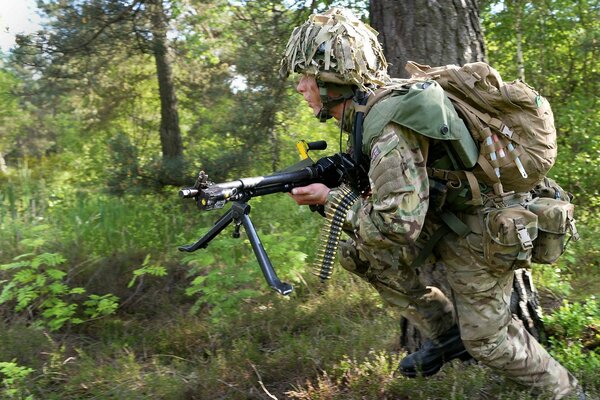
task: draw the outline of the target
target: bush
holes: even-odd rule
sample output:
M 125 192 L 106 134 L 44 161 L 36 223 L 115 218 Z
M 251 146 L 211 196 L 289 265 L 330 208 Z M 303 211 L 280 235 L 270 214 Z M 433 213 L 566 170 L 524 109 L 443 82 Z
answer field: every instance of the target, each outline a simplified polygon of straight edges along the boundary
M 112 314 L 118 306 L 116 297 L 108 294 L 102 296 L 92 295 L 81 304 L 77 302 L 86 291 L 81 287 L 69 287 L 67 280 L 68 272 L 61 268 L 66 260 L 62 255 L 54 253 L 44 253 L 34 256 L 28 254 L 18 257 L 14 262 L 0 265 L 0 271 L 4 284 L 0 297 L 0 305 L 6 305 L 14 315 L 29 318 L 33 324 L 47 327 L 52 331 L 60 329 L 67 323 L 78 324 L 84 322 L 83 317 L 93 318 Z M 84 308 L 83 313 L 78 313 L 78 308 Z
M 544 319 L 549 336 L 550 350 L 551 354 L 568 369 L 574 373 L 580 380 L 586 383 L 588 389 L 597 394 L 600 390 L 600 385 L 597 379 L 597 374 L 600 369 L 600 305 L 593 295 L 584 301 L 571 303 L 565 300 L 562 306 Z
M 0 389 L 0 393 L 4 399 L 27 400 L 33 400 L 33 396 L 28 393 L 30 393 L 27 387 L 25 379 L 34 371 L 30 368 L 20 366 L 14 362 L 0 362 L 0 376 L 2 376 Z

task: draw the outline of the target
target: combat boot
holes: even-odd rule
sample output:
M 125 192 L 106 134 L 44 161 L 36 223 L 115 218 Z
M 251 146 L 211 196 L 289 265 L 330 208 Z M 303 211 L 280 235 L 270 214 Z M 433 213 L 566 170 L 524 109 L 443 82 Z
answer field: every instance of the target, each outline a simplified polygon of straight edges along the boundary
M 411 378 L 418 376 L 423 376 L 425 377 L 433 375 L 439 371 L 444 363 L 456 358 L 466 361 L 473 358 L 466 350 L 460 336 L 459 328 L 455 325 L 447 331 L 436 340 L 428 340 L 422 345 L 420 349 L 404 358 L 400 363 L 398 370 L 402 375 Z

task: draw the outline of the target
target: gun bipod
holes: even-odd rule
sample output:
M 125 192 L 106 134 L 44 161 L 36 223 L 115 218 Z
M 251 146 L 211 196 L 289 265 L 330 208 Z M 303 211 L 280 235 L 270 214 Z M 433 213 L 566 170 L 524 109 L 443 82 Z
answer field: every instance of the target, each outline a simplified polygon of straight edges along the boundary
M 266 281 L 275 291 L 283 295 L 287 295 L 291 293 L 293 289 L 292 285 L 281 282 L 276 273 L 265 249 L 249 216 L 251 208 L 246 202 L 241 202 L 233 201 L 230 209 L 223 215 L 219 219 L 210 230 L 195 243 L 190 245 L 179 246 L 180 251 L 192 252 L 202 248 L 206 248 L 211 240 L 213 239 L 233 221 L 235 225 L 232 237 L 239 238 L 239 229 L 243 225 L 253 249 L 254 253 L 262 271 Z

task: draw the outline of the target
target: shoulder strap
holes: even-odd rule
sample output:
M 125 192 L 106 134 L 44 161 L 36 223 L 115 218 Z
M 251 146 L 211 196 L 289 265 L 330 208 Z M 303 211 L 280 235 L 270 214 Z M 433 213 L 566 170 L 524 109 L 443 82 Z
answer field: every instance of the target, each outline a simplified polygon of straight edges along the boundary
M 377 90 L 373 93 L 368 95 L 363 92 L 358 92 L 353 99 L 355 110 L 355 114 L 353 128 L 354 150 L 353 158 L 357 165 L 361 165 L 362 151 L 363 129 L 363 121 L 372 107 L 384 98 L 389 96 L 399 86 L 393 86 L 389 87 L 385 87 Z
M 361 165 L 362 151 L 363 123 L 366 114 L 363 109 L 364 105 L 368 102 L 368 97 L 366 93 L 361 91 L 357 91 L 353 99 L 355 103 L 355 112 L 353 128 L 354 144 L 354 155 L 353 153 L 354 160 L 357 165 Z
M 418 82 L 418 80 L 404 80 L 401 82 L 395 82 L 391 85 L 377 89 L 374 93 L 370 94 L 365 105 L 359 105 L 355 106 L 357 112 L 363 112 L 365 116 L 366 116 L 373 106 L 385 98 L 390 96 L 395 90 L 399 90 L 404 85 Z

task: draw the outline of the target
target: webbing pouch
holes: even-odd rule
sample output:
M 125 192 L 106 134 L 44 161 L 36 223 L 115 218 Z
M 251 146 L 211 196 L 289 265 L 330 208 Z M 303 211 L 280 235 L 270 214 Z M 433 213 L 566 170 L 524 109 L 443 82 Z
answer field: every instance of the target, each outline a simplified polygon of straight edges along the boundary
M 499 263 L 506 266 L 506 261 L 515 261 L 514 267 L 525 267 L 530 265 L 533 247 L 533 243 L 536 239 L 538 234 L 538 219 L 537 215 L 529 211 L 520 205 L 514 205 L 503 208 L 493 208 L 485 210 L 483 216 L 484 227 L 483 232 L 483 244 L 484 258 L 489 265 L 496 265 Z
M 538 236 L 534 243 L 532 258 L 533 262 L 545 264 L 553 264 L 564 252 L 567 245 L 572 238 L 575 241 L 580 238 L 575 226 L 574 211 L 574 205 L 566 201 L 552 198 L 536 198 L 526 207 L 533 213 L 537 215 L 538 219 L 539 231 Z M 571 235 L 567 239 L 567 232 Z

